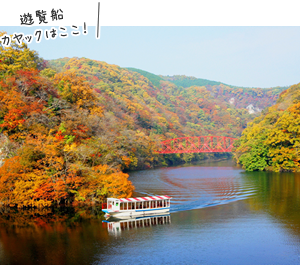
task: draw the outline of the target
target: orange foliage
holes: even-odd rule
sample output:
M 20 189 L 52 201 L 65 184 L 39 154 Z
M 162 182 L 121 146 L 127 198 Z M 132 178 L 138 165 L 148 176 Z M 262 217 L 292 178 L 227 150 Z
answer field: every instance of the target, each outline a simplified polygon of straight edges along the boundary
M 101 153 L 97 150 L 86 148 L 85 153 L 94 153 L 94 159 L 82 154 L 82 146 L 84 139 L 88 139 L 93 135 L 90 126 L 85 118 L 78 118 L 74 115 L 65 116 L 65 112 L 56 112 L 57 107 L 53 107 L 53 103 L 63 105 L 61 98 L 69 102 L 68 108 L 80 113 L 89 119 L 102 116 L 102 110 L 92 89 L 83 77 L 78 77 L 73 73 L 57 74 L 53 84 L 49 83 L 44 77 L 40 77 L 38 70 L 18 70 L 14 77 L 3 78 L 0 82 L 0 130 L 7 135 L 12 143 L 19 143 L 12 146 L 11 158 L 7 158 L 0 170 L 0 204 L 15 207 L 46 207 L 56 204 L 68 204 L 80 202 L 89 203 L 101 202 L 107 196 L 123 196 L 131 195 L 133 188 L 132 184 L 127 180 L 128 175 L 117 170 L 101 164 Z M 53 90 L 57 85 L 58 93 Z M 48 122 L 52 122 L 53 126 L 48 126 Z M 4 156 L 9 157 L 8 153 Z

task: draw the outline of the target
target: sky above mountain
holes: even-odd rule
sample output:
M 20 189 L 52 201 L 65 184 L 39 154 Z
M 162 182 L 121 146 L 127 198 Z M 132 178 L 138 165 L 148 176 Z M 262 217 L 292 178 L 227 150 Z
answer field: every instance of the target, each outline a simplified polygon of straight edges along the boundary
M 101 37 L 98 41 L 95 37 L 95 27 L 88 27 L 88 35 L 71 36 L 71 28 L 67 28 L 70 37 L 63 39 L 58 37 L 54 40 L 47 40 L 43 37 L 40 43 L 33 42 L 28 46 L 35 50 L 45 59 L 55 59 L 65 57 L 83 57 L 103 61 L 123 67 L 134 67 L 157 74 L 166 75 L 174 75 L 178 74 L 218 81 L 231 85 L 249 87 L 263 87 L 288 86 L 300 82 L 299 71 L 300 47 L 300 27 L 172 27 L 158 27 L 101 27 Z M 26 34 L 33 34 L 36 27 L 0 27 L 11 35 L 15 32 L 22 32 Z M 42 27 L 42 29 L 50 29 L 50 27 Z

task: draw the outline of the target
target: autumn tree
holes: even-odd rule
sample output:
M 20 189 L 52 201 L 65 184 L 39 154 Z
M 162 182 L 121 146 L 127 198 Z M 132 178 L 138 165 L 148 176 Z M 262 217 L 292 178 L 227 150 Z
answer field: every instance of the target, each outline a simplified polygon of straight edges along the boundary
M 34 51 L 29 49 L 28 46 L 23 41 L 21 45 L 17 45 L 16 41 L 12 41 L 10 47 L 5 47 L 0 44 L 0 77 L 6 75 L 13 75 L 16 71 L 21 70 L 28 70 L 33 68 L 37 68 L 41 64 L 43 60 L 39 58 L 37 53 Z M 0 37 L 6 34 L 6 32 L 2 31 L 0 33 Z
M 267 112 L 250 123 L 238 143 L 235 152 L 235 156 L 238 162 L 244 166 L 246 170 L 252 171 L 255 170 L 290 171 L 300 171 L 300 158 L 299 154 L 300 138 L 300 114 L 299 91 L 299 83 L 289 88 L 286 93 L 283 93 L 275 106 L 269 108 Z

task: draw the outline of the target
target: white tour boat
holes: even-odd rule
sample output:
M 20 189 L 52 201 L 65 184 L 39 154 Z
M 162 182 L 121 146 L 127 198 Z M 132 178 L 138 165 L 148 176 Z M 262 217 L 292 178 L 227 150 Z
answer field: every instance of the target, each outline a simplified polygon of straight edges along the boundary
M 167 196 L 153 196 L 151 197 L 124 198 L 119 199 L 115 198 L 107 198 L 107 203 L 102 205 L 102 211 L 106 213 L 106 217 L 115 217 L 120 218 L 125 217 L 142 216 L 155 214 L 159 214 L 167 212 L 170 210 L 170 201 L 171 197 Z

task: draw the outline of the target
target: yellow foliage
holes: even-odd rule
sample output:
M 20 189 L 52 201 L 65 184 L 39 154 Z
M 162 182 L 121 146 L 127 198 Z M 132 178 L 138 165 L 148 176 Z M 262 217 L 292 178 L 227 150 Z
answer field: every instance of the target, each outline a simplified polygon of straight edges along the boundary
M 24 42 L 20 45 L 17 44 L 16 41 L 12 41 L 11 46 L 9 47 L 4 47 L 0 44 L 0 74 L 2 73 L 7 74 L 11 74 L 9 75 L 16 73 L 16 71 L 21 70 L 28 70 L 32 68 L 36 68 L 37 64 L 37 59 L 38 57 L 36 52 L 29 49 L 25 43 Z M 6 32 L 2 31 L 0 33 L 0 37 L 6 34 Z
M 104 116 L 103 115 L 103 108 L 99 106 L 94 106 L 90 108 L 90 111 L 92 115 L 96 115 L 100 117 Z
M 63 150 L 66 152 L 71 152 L 75 150 L 77 146 L 77 144 L 75 143 L 71 143 L 73 144 L 66 144 Z

